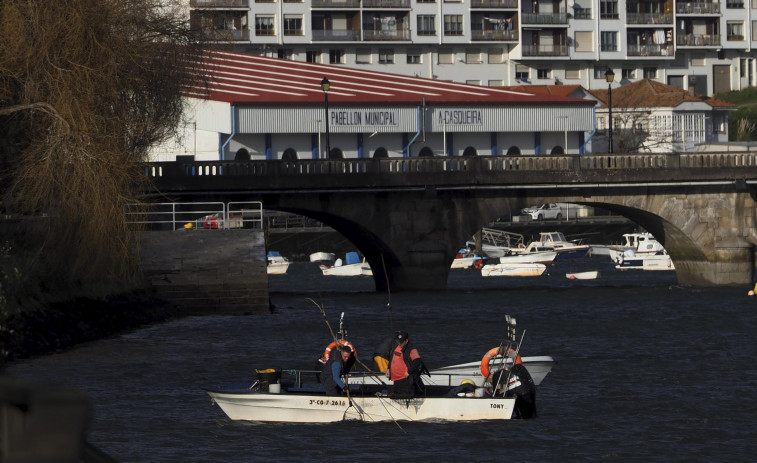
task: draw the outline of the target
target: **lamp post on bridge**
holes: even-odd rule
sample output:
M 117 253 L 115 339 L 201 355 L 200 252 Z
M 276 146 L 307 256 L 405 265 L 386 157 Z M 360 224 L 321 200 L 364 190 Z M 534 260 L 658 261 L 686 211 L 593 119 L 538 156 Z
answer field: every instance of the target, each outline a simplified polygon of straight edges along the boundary
M 608 84 L 608 99 L 609 121 L 609 128 L 608 126 L 609 134 L 609 153 L 613 154 L 613 130 L 612 107 L 612 90 L 611 85 L 614 79 L 614 73 L 611 68 L 608 68 L 605 73 L 605 77 Z
M 327 160 L 330 156 L 330 144 L 329 121 L 328 98 L 328 92 L 330 88 L 330 81 L 325 76 L 320 83 L 322 89 L 324 93 L 325 107 L 325 115 L 326 121 L 325 125 L 326 141 L 326 145 L 327 151 L 326 156 Z

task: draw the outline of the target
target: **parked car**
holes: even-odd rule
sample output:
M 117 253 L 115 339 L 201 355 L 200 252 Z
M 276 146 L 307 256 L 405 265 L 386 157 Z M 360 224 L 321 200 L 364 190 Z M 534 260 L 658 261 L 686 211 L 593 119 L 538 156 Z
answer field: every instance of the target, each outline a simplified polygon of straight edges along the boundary
M 536 220 L 538 221 L 548 219 L 555 219 L 559 220 L 563 217 L 561 208 L 558 204 L 551 203 L 547 204 L 543 204 L 538 206 L 526 208 L 522 210 L 522 214 L 529 215 L 532 220 Z

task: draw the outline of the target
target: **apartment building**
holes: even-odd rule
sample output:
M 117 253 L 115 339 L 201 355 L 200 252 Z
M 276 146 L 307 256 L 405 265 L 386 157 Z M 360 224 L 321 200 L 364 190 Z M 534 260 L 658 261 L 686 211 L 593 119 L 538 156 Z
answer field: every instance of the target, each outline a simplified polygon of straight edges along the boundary
M 756 85 L 757 62 L 753 46 L 757 45 L 757 0 L 698 1 L 666 0 L 259 0 L 189 0 L 191 26 L 204 30 L 214 41 L 236 51 L 314 63 L 345 65 L 354 68 L 489 86 L 573 84 L 589 89 L 606 88 L 605 72 L 610 67 L 616 75 L 616 86 L 647 78 L 704 96 Z

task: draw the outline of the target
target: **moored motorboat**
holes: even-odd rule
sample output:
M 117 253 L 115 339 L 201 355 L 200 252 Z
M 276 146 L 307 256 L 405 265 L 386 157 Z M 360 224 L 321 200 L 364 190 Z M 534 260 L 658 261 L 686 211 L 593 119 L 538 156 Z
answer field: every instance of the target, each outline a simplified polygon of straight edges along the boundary
M 369 265 L 365 261 L 360 259 L 357 252 L 348 252 L 345 257 L 346 264 L 340 258 L 335 261 L 333 266 L 322 264 L 319 265 L 323 275 L 332 276 L 372 276 L 372 271 Z
M 616 269 L 625 270 L 634 269 L 639 270 L 662 271 L 672 271 L 676 269 L 670 257 L 665 251 L 658 252 L 660 253 L 649 255 L 645 254 L 637 255 L 621 255 L 616 262 L 617 262 Z
M 333 263 L 336 257 L 334 253 L 324 252 L 317 252 L 309 254 L 309 258 L 310 262 L 321 263 Z
M 483 277 L 496 276 L 520 276 L 524 277 L 531 276 L 540 276 L 546 272 L 546 265 L 537 263 L 517 263 L 507 264 L 499 263 L 501 264 L 486 265 L 481 268 L 481 274 Z
M 566 273 L 566 278 L 570 279 L 579 280 L 591 280 L 599 278 L 599 271 L 595 270 L 594 271 L 572 272 Z
M 540 238 L 538 242 L 542 245 L 552 247 L 557 253 L 556 260 L 580 258 L 585 258 L 591 249 L 589 245 L 578 244 L 568 241 L 562 232 L 554 231 L 556 232 L 544 232 L 540 233 Z
M 267 258 L 267 274 L 285 274 L 287 271 L 290 264 L 290 261 L 284 257 L 277 251 L 269 251 Z
M 552 263 L 557 258 L 557 251 L 552 247 L 543 245 L 538 242 L 531 242 L 527 247 L 512 249 L 509 254 L 500 258 L 500 263 L 504 264 L 517 263 L 538 263 L 548 265 Z

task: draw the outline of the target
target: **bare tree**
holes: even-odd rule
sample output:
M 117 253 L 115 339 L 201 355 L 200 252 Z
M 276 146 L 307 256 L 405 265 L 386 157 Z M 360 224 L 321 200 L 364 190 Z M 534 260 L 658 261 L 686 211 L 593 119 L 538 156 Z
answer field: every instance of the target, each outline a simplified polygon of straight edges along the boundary
M 196 76 L 195 63 L 201 63 L 201 49 L 178 5 L 165 0 L 5 0 L 0 3 L 0 167 L 0 191 L 4 210 L 28 216 L 47 216 L 44 232 L 38 236 L 35 268 L 50 286 L 90 285 L 129 280 L 134 274 L 132 236 L 126 229 L 124 205 L 135 201 L 142 177 L 138 168 L 150 146 L 172 134 L 182 118 L 181 88 Z

